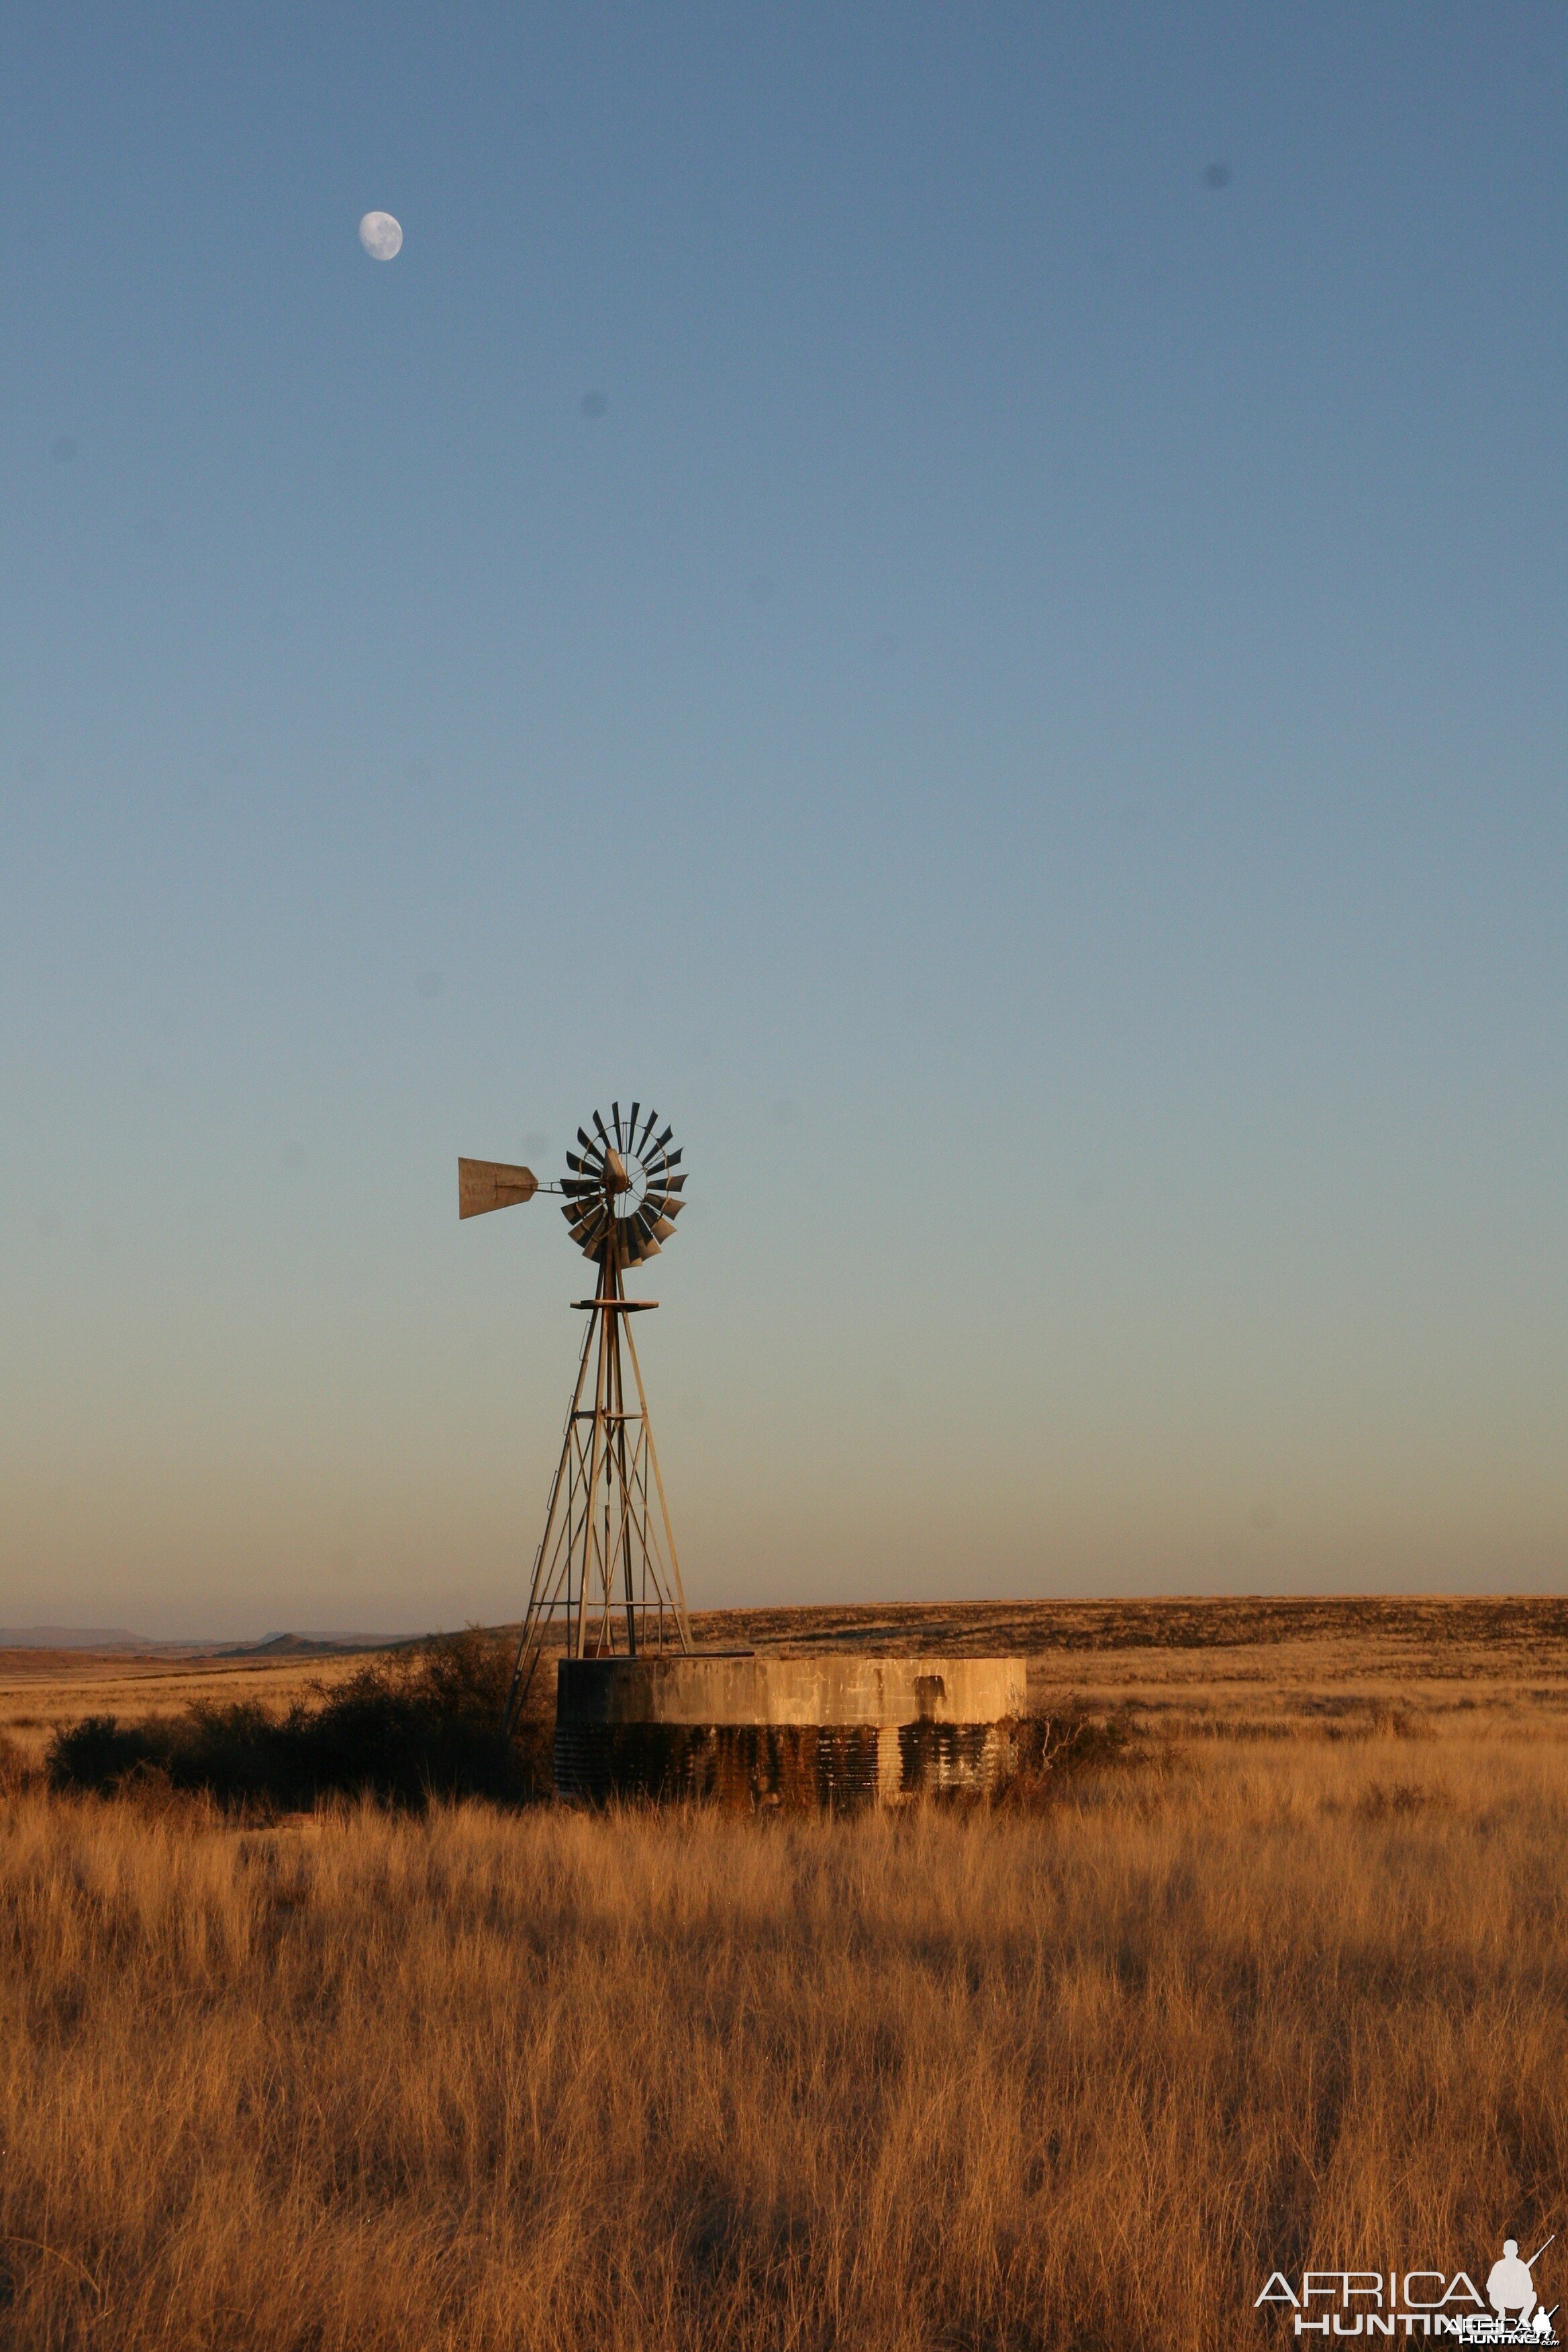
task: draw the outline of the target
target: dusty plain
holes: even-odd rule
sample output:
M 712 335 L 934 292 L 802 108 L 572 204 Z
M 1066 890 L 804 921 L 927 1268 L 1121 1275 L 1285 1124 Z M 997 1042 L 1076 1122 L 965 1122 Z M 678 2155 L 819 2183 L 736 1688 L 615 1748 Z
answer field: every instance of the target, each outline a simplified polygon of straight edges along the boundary
M 1068 1722 L 1086 1708 L 1130 1735 L 1026 1803 L 836 1821 L 453 1806 L 409 1816 L 342 1806 L 263 1826 L 187 1800 L 60 1798 L 15 1773 L 0 1804 L 0 2346 L 157 2352 L 468 2352 L 731 2347 L 822 2352 L 1296 2345 L 1289 2308 L 1255 2303 L 1271 2273 L 1361 2272 L 1334 2335 L 1363 2334 L 1372 2276 L 1432 2268 L 1483 2280 L 1505 2237 L 1555 2242 L 1536 2273 L 1549 2308 L 1568 2294 L 1568 1605 L 1559 1601 L 1224 1601 L 731 1613 L 700 1621 L 710 1643 L 1023 1653 L 1034 1706 Z M 177 1707 L 197 1694 L 286 1701 L 356 1669 L 355 1658 L 134 1660 L 27 1654 L 0 1667 L 0 1726 L 39 1755 L 50 1725 L 89 1710 Z

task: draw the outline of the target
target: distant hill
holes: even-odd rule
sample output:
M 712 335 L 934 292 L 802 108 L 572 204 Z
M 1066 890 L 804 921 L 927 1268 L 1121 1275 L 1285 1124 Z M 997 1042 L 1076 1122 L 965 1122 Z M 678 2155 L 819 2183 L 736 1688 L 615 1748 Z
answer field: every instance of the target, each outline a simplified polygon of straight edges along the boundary
M 84 1649 L 96 1651 L 122 1649 L 142 1651 L 163 1645 L 153 1643 L 122 1628 L 106 1629 L 42 1626 L 24 1629 L 0 1629 L 0 1649 Z
M 279 1658 L 349 1653 L 389 1646 L 401 1637 L 378 1634 L 345 1633 L 311 1637 L 291 1633 L 279 1633 L 256 1643 L 220 1645 L 214 1654 L 222 1657 Z
M 277 1633 L 254 1643 L 221 1643 L 209 1639 L 185 1641 L 142 1637 L 126 1629 L 40 1626 L 22 1629 L 0 1628 L 0 1650 L 44 1650 L 107 1653 L 122 1652 L 142 1655 L 169 1654 L 226 1657 L 284 1658 L 319 1654 L 349 1654 L 390 1647 L 405 1637 L 380 1633 L 331 1633 L 313 1637 L 289 1633 Z

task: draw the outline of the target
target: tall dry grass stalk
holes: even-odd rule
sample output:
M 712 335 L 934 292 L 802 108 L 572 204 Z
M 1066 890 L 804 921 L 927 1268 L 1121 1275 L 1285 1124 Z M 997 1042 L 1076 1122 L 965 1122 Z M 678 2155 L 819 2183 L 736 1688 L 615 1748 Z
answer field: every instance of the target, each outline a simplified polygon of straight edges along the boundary
M 416 1820 L 362 1811 L 275 1832 L 236 1830 L 209 1814 L 21 1795 L 0 1805 L 0 2345 L 173 2352 L 174 2347 L 1203 2347 L 1287 2341 L 1278 2315 L 1249 2308 L 1271 2268 L 1491 2259 L 1501 2239 L 1560 2225 L 1568 2179 L 1568 1922 L 1562 1871 L 1568 1759 L 1557 1744 L 1382 1741 L 1213 1750 L 1180 1770 L 1088 1784 L 1044 1817 L 930 1813 L 848 1823 L 439 1811 Z

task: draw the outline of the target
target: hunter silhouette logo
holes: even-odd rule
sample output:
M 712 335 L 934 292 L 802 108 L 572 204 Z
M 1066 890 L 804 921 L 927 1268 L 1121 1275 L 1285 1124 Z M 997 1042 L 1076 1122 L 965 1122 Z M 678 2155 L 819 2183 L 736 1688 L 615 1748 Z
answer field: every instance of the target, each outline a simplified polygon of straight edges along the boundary
M 1532 2277 L 1533 2266 L 1552 2242 L 1550 2237 L 1528 2263 L 1520 2259 L 1517 2241 L 1506 2240 L 1502 2254 L 1491 2269 L 1487 2281 L 1487 2295 L 1498 2322 L 1523 2332 L 1528 2327 L 1527 2334 L 1491 2338 L 1495 2341 L 1528 2340 L 1542 2345 L 1558 2341 L 1552 2325 L 1553 2315 L 1539 2305 Z
M 1556 2308 L 1542 2305 L 1534 2268 L 1554 2239 L 1553 2232 L 1527 2261 L 1521 2258 L 1518 2242 L 1510 2237 L 1487 2275 L 1485 2299 L 1467 2272 L 1433 2268 L 1407 2270 L 1304 2270 L 1295 2284 L 1281 2272 L 1274 2271 L 1257 2297 L 1253 2308 L 1277 2304 L 1289 2312 L 1294 2337 L 1442 2339 L 1467 2345 L 1556 2347 L 1561 2341 L 1554 2326 Z

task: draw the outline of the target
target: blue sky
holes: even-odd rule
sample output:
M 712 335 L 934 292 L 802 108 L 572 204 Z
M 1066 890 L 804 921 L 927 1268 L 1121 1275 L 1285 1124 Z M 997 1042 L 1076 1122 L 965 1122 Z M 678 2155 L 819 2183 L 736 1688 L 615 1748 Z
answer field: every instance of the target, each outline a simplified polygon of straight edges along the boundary
M 0 68 L 0 1622 L 119 1622 L 158 1632 L 447 1623 L 518 1612 L 576 1348 L 570 1244 L 545 1204 L 458 1229 L 455 1156 L 531 1157 L 546 1174 L 593 1104 L 655 1099 L 688 1147 L 693 1208 L 658 1268 L 643 1356 L 692 1601 L 1177 1591 L 1561 1588 L 1567 1538 L 1568 1253 L 1563 1246 L 1568 22 L 1560 7 L 18 8 Z M 404 224 L 399 258 L 370 261 L 355 229 L 373 206 Z

